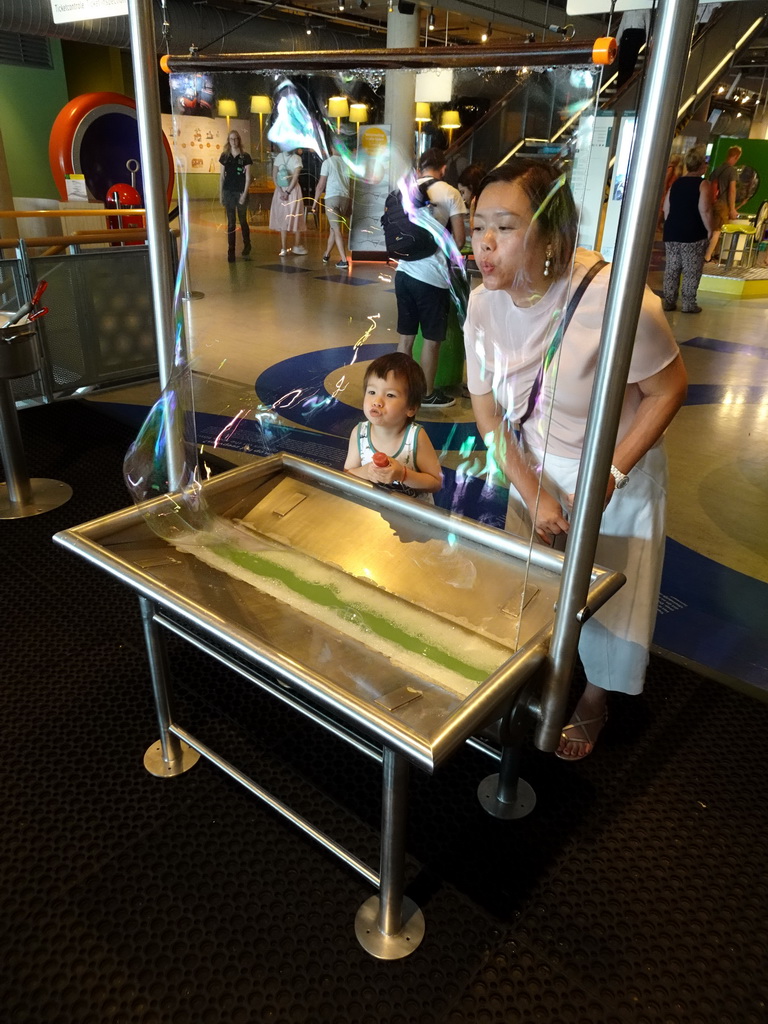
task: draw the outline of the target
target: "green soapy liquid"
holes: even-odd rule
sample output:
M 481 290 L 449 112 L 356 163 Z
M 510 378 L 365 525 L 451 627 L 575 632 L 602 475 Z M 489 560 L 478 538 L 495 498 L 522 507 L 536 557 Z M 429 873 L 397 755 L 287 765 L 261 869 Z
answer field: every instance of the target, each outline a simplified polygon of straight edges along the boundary
M 404 649 L 427 658 L 439 665 L 470 680 L 479 682 L 485 679 L 488 673 L 455 657 L 436 646 L 428 643 L 421 637 L 415 636 L 363 605 L 349 603 L 341 598 L 335 588 L 330 585 L 308 581 L 287 568 L 271 561 L 266 557 L 248 552 L 226 544 L 210 546 L 214 553 L 255 574 L 280 582 L 296 593 L 321 606 L 331 609 L 383 638 L 396 644 Z

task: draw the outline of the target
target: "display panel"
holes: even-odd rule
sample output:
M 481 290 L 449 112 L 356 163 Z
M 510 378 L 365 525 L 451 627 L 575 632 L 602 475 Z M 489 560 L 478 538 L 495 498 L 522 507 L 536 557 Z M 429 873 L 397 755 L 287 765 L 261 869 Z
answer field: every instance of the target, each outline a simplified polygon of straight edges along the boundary
M 492 526 L 508 528 L 529 545 L 559 545 L 566 534 L 575 477 L 564 487 L 548 466 L 573 460 L 562 433 L 559 373 L 579 211 L 591 183 L 589 172 L 573 176 L 574 161 L 591 151 L 599 71 L 590 66 L 545 68 L 516 67 L 446 71 L 447 94 L 437 101 L 416 100 L 418 71 L 373 69 L 289 75 L 282 71 L 215 73 L 210 84 L 213 95 L 231 97 L 238 117 L 250 113 L 250 143 L 237 131 L 242 151 L 218 151 L 217 170 L 197 174 L 193 189 L 178 153 L 179 197 L 185 233 L 183 260 L 177 291 L 179 341 L 175 374 L 127 459 L 127 479 L 137 499 L 157 496 L 171 477 L 183 495 L 152 515 L 155 530 L 182 544 L 188 529 L 216 532 L 216 524 L 199 491 L 198 453 L 203 447 L 243 458 L 288 452 L 341 470 L 362 443 L 389 456 L 390 481 L 398 485 L 435 459 L 443 484 L 435 493 L 421 484 L 405 491 L 402 502 L 425 501 Z M 430 338 L 417 333 L 411 352 L 430 376 L 431 394 L 440 393 L 452 404 L 421 405 L 413 414 L 429 444 L 414 449 L 410 464 L 380 419 L 364 414 L 364 384 L 371 361 L 408 347 L 408 300 L 399 295 L 398 278 L 419 276 L 390 259 L 382 217 L 389 192 L 398 188 L 409 221 L 433 237 L 434 254 L 424 258 L 443 266 L 449 318 L 435 366 L 430 364 Z M 499 203 L 448 206 L 465 228 L 455 234 L 434 214 L 441 197 L 421 207 L 413 168 L 432 149 L 445 152 L 445 170 L 434 176 L 450 187 L 523 158 L 546 170 L 548 187 L 530 192 L 502 177 L 489 188 Z M 414 544 L 412 570 L 445 590 L 470 587 L 448 535 L 442 558 L 427 566 Z M 525 609 L 545 599 L 526 575 L 508 599 L 509 650 L 516 650 Z M 250 168 L 239 180 L 247 197 L 227 210 L 225 157 Z M 232 316 L 214 321 L 206 310 L 206 294 L 231 298 Z M 348 201 L 340 206 L 328 185 L 347 181 Z M 171 75 L 172 95 L 188 92 L 188 76 Z M 484 302 L 473 300 L 466 324 L 468 295 L 483 284 Z M 510 478 L 517 480 L 521 492 L 508 501 Z M 513 324 L 503 310 L 511 296 Z M 465 327 L 471 366 L 465 368 Z M 227 120 L 228 142 L 237 122 Z M 367 581 L 387 590 L 385 579 Z M 339 231 L 347 266 L 339 253 Z

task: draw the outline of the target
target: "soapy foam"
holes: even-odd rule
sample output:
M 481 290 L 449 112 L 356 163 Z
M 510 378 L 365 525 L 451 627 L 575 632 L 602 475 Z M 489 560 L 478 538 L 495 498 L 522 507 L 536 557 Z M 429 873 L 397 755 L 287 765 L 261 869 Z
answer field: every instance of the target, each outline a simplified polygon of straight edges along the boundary
M 236 535 L 232 528 L 191 540 L 180 539 L 174 542 L 177 548 L 322 622 L 326 625 L 388 657 L 408 670 L 462 697 L 472 693 L 480 682 L 509 657 L 510 652 L 503 647 L 420 610 L 417 618 L 411 606 L 381 590 L 374 592 L 363 583 L 300 554 L 254 545 L 251 536 Z

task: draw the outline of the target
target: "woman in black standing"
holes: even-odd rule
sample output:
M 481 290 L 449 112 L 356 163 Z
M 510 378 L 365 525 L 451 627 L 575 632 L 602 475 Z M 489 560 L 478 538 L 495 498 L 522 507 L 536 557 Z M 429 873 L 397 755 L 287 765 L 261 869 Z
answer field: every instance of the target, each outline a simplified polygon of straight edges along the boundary
M 236 215 L 239 220 L 243 242 L 243 256 L 248 256 L 251 250 L 250 239 L 250 231 L 247 216 L 248 192 L 251 179 L 252 157 L 242 150 L 241 136 L 234 130 L 229 133 L 227 142 L 219 159 L 220 165 L 220 200 L 226 211 L 227 219 L 228 262 L 233 263 L 235 259 L 236 227 Z
M 700 313 L 702 308 L 696 303 L 696 295 L 703 269 L 707 244 L 714 227 L 711 184 L 702 177 L 706 170 L 705 148 L 698 146 L 688 151 L 685 158 L 685 173 L 672 184 L 664 199 L 663 211 L 665 219 L 663 233 L 666 261 L 663 283 L 663 309 L 668 312 L 676 309 L 681 276 L 682 313 Z

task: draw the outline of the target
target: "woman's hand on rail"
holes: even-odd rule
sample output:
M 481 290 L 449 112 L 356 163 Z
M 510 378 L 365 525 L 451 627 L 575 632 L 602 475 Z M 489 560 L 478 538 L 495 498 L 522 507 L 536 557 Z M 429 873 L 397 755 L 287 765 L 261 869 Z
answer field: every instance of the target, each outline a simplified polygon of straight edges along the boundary
M 529 512 L 537 536 L 545 543 L 551 546 L 556 535 L 569 532 L 569 521 L 565 518 L 560 501 L 541 488 L 538 494 L 538 499 L 529 504 Z

